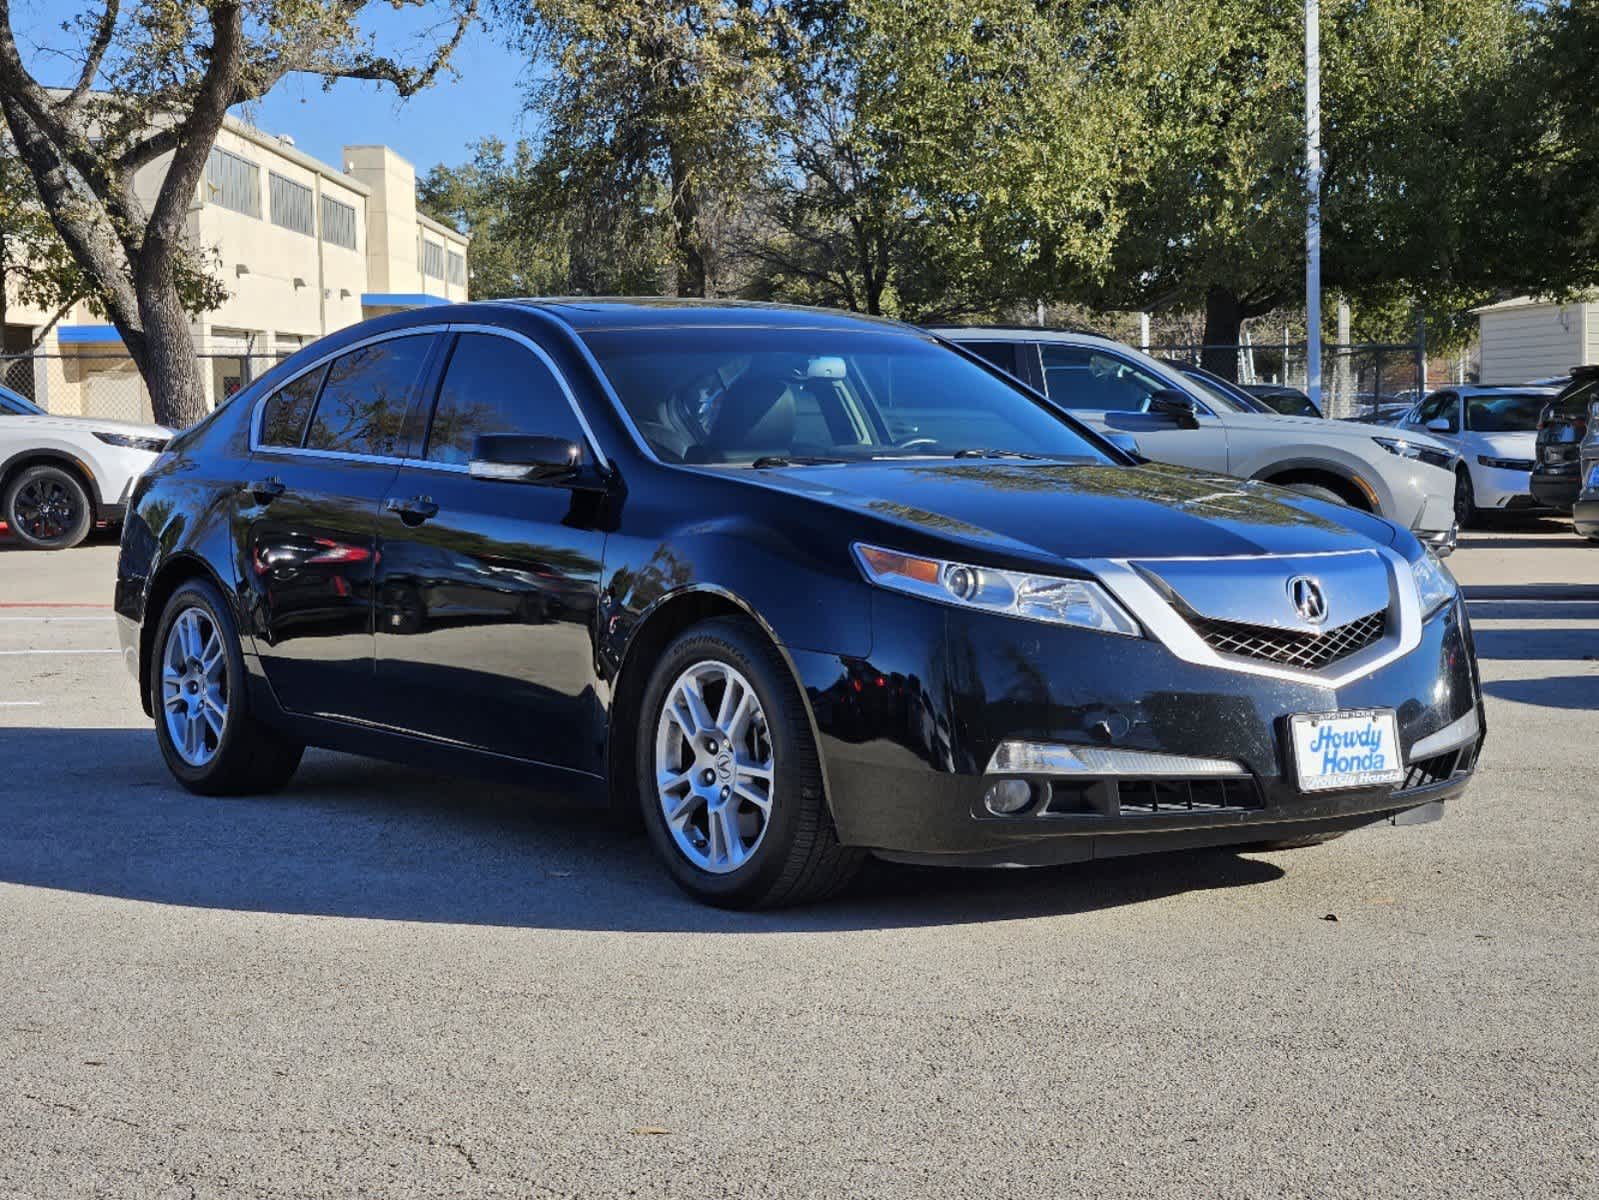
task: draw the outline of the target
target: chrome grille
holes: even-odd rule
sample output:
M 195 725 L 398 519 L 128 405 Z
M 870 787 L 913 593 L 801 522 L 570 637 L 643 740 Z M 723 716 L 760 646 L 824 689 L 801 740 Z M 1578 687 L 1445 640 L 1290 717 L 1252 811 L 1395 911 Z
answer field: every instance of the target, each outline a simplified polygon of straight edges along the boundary
M 1387 626 L 1387 610 L 1379 610 L 1318 634 L 1212 619 L 1190 614 L 1190 622 L 1206 643 L 1221 654 L 1266 661 L 1307 670 L 1320 669 L 1374 644 L 1383 637 Z

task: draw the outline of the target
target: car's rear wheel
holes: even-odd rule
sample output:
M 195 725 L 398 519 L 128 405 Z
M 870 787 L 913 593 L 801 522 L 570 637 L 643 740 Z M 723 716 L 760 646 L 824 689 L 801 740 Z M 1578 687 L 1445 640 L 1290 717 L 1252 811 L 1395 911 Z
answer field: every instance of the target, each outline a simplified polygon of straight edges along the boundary
M 1472 527 L 1479 519 L 1480 514 L 1475 504 L 1473 485 L 1468 470 L 1459 470 L 1456 474 L 1456 482 L 1454 498 L 1454 513 L 1457 527 L 1462 530 Z
M 21 541 L 38 549 L 63 549 L 77 546 L 93 528 L 93 504 L 81 479 L 63 467 L 44 464 L 28 468 L 19 473 L 5 491 L 3 510 L 6 523 Z
M 271 792 L 285 785 L 297 767 L 305 747 L 264 724 L 250 711 L 248 689 L 237 632 L 221 594 L 209 582 L 193 580 L 177 588 L 163 610 L 154 645 L 157 657 L 150 665 L 151 704 L 162 754 L 175 778 L 191 791 L 210 796 Z
M 730 908 L 776 907 L 816 900 L 842 889 L 855 876 L 865 853 L 840 845 L 826 804 L 818 754 L 797 688 L 775 648 L 747 621 L 724 618 L 697 624 L 678 637 L 662 654 L 646 691 L 638 732 L 637 767 L 642 814 L 650 839 L 676 883 L 700 900 Z

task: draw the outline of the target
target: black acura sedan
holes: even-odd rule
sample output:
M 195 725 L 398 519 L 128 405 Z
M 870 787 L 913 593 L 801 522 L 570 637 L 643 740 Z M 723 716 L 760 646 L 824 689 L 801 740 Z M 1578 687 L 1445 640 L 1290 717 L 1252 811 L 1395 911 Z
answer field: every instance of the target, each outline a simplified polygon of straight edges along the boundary
M 1259 484 L 1143 463 L 980 360 L 917 329 L 835 313 L 769 306 L 647 301 L 559 300 L 470 304 L 388 316 L 344 330 L 296 353 L 175 440 L 136 486 L 123 532 L 115 601 L 126 657 L 173 775 L 204 794 L 260 793 L 287 784 L 308 744 L 557 787 L 640 815 L 668 872 L 693 895 L 728 907 L 797 903 L 840 889 L 866 856 L 966 866 L 1035 865 L 1214 844 L 1308 844 L 1372 822 L 1430 819 L 1468 784 L 1484 734 L 1466 610 L 1449 575 L 1406 529 L 1360 511 Z

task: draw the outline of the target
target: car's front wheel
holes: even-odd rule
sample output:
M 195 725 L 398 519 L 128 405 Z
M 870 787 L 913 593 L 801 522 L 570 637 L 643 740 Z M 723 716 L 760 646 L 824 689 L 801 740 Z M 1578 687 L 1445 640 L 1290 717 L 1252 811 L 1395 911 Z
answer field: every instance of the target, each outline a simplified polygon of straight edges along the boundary
M 642 814 L 651 841 L 677 884 L 707 903 L 733 908 L 775 907 L 817 900 L 842 889 L 854 877 L 865 855 L 861 850 L 840 845 L 826 803 L 818 754 L 799 692 L 776 650 L 750 622 L 724 618 L 698 624 L 680 635 L 661 656 L 647 688 L 638 733 L 637 768 Z
M 1469 472 L 1464 469 L 1457 471 L 1454 501 L 1454 514 L 1457 527 L 1462 530 L 1469 528 L 1479 519 L 1479 511 L 1475 505 L 1474 490 Z
M 93 504 L 81 480 L 66 468 L 43 464 L 25 469 L 13 479 L 3 498 L 4 519 L 20 540 L 37 549 L 64 549 L 79 545 L 92 529 L 94 516 Z
M 270 792 L 285 785 L 298 766 L 304 747 L 261 722 L 250 710 L 247 683 L 238 636 L 225 601 L 214 586 L 200 579 L 182 584 L 168 600 L 161 617 L 154 645 L 157 658 L 150 664 L 149 683 L 159 745 L 172 775 L 190 791 L 211 796 Z

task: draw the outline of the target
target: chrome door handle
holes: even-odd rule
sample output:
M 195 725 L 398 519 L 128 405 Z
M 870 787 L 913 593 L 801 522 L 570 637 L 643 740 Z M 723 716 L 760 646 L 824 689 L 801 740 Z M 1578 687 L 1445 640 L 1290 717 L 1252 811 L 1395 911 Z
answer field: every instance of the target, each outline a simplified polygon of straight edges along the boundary
M 283 494 L 286 489 L 281 480 L 275 477 L 270 477 L 266 479 L 245 484 L 243 490 L 250 494 L 258 504 L 265 505 Z
M 411 526 L 419 525 L 437 514 L 440 506 L 425 495 L 403 499 L 394 496 L 386 500 L 385 509 L 399 516 L 402 521 Z

